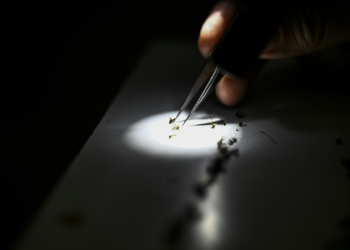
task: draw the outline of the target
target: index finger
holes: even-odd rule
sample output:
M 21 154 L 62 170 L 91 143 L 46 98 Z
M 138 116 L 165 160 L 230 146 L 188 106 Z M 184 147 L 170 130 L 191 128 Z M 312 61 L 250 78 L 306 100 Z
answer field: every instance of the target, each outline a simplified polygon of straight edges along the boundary
M 211 53 L 218 43 L 228 27 L 232 19 L 236 14 L 238 12 L 238 8 L 235 0 L 225 0 L 217 3 L 214 7 L 206 20 L 203 25 L 201 29 L 198 41 L 198 46 L 201 53 L 204 57 L 208 57 L 210 53 Z

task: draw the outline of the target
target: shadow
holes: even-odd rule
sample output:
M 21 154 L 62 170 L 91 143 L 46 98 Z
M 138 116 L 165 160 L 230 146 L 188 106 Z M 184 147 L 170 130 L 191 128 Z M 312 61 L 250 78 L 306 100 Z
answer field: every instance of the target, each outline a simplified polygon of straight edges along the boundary
M 340 230 L 340 237 L 333 239 L 328 243 L 325 249 L 326 250 L 341 250 L 350 249 L 350 214 L 347 216 L 339 222 L 338 227 L 339 232 Z M 341 162 L 342 166 L 347 170 L 347 176 L 350 182 L 350 151 L 347 155 L 343 155 Z M 349 143 L 350 141 L 349 136 L 345 136 L 343 139 L 342 137 L 335 139 L 335 143 L 341 148 L 345 147 L 342 145 Z
M 338 228 L 340 229 L 342 235 L 340 237 L 329 242 L 325 248 L 325 250 L 346 250 L 350 249 L 350 214 L 349 216 L 340 221 Z
M 194 224 L 195 223 L 200 220 L 202 216 L 198 208 L 195 204 L 191 203 L 190 203 L 186 205 L 184 210 L 177 219 L 170 223 L 170 225 L 167 231 L 166 232 L 165 240 L 165 244 L 169 247 L 173 249 L 179 248 L 183 242 L 185 242 L 191 234 L 191 229 Z
M 210 103 L 207 109 L 217 110 L 220 109 L 222 115 L 232 119 L 232 112 L 250 109 L 247 121 L 266 119 L 273 119 L 293 130 L 303 131 L 324 132 L 328 131 L 336 126 L 341 122 L 350 121 L 350 101 L 347 89 L 349 84 L 343 80 L 348 78 L 348 73 L 350 69 L 350 45 L 331 48 L 328 50 L 293 59 L 286 59 L 272 60 L 266 64 L 250 87 L 244 100 L 238 105 L 234 107 L 226 107 L 219 102 L 214 94 L 209 97 Z
M 198 123 L 200 124 L 190 125 L 191 126 L 205 126 L 212 125 L 212 127 L 214 123 L 214 126 L 217 125 L 222 125 L 226 126 L 226 122 L 223 120 L 216 120 L 218 121 L 213 120 L 212 122 Z

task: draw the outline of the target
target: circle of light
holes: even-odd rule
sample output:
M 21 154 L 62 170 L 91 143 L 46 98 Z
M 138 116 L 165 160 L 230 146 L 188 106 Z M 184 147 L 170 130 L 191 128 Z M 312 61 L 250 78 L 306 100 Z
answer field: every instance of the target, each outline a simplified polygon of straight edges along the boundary
M 198 119 L 194 118 L 190 120 L 182 127 L 182 124 L 186 114 L 181 115 L 176 121 L 180 121 L 174 124 L 180 126 L 179 130 L 174 129 L 174 125 L 169 123 L 169 118 L 175 116 L 177 112 L 167 112 L 148 117 L 133 124 L 128 128 L 124 136 L 125 142 L 132 148 L 143 153 L 148 154 L 167 157 L 172 156 L 183 157 L 204 155 L 210 153 L 217 152 L 217 145 L 218 141 L 226 136 L 237 137 L 235 130 L 236 126 L 229 124 L 225 126 L 217 123 L 213 129 L 210 123 L 212 119 L 207 115 L 201 115 L 201 117 L 207 117 L 207 119 Z M 171 135 L 175 135 L 170 138 L 168 137 Z

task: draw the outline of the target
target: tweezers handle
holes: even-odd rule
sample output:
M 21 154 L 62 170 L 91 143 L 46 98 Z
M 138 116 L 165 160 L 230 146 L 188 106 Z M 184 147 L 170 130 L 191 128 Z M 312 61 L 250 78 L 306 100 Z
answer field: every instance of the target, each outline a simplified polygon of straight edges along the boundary
M 271 0 L 261 1 L 240 1 L 243 2 L 249 2 L 235 17 L 231 22 L 223 37 L 210 56 L 216 64 L 220 65 L 222 73 L 237 77 L 243 77 L 249 74 L 258 60 L 260 54 L 266 44 L 277 28 L 283 13 L 282 9 L 276 10 L 275 8 L 271 8 Z M 278 7 L 282 4 L 280 4 L 273 7 Z M 270 5 L 265 3 L 270 1 Z

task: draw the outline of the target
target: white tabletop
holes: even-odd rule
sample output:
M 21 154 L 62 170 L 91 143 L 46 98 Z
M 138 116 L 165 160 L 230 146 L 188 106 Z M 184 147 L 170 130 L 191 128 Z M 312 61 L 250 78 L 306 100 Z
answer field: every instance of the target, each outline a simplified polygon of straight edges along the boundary
M 37 249 L 64 250 L 89 249 L 152 249 L 234 249 L 305 250 L 320 249 L 340 243 L 346 232 L 339 226 L 350 215 L 349 183 L 348 172 L 341 161 L 350 156 L 350 98 L 347 94 L 308 87 L 311 83 L 299 73 L 297 62 L 292 58 L 270 62 L 257 78 L 246 101 L 237 108 L 227 108 L 220 105 L 212 96 L 198 110 L 198 118 L 204 118 L 211 123 L 218 116 L 224 117 L 227 124 L 195 126 L 189 124 L 178 131 L 172 129 L 168 122 L 170 116 L 174 116 L 189 92 L 204 63 L 197 50 L 195 42 L 165 40 L 152 43 L 141 59 L 89 139 L 25 232 L 16 248 L 22 250 Z M 223 160 L 216 144 L 221 139 L 237 138 L 237 142 L 227 148 L 231 151 L 238 149 L 238 153 Z M 245 114 L 243 118 L 236 117 L 237 110 Z M 337 138 L 342 138 L 343 145 L 336 144 Z M 237 124 L 241 121 L 247 126 L 241 127 Z M 201 123 L 201 120 L 193 120 L 192 124 Z M 215 174 L 207 169 L 217 168 Z M 177 135 L 169 139 L 170 134 Z M 221 161 L 221 168 L 216 163 Z

